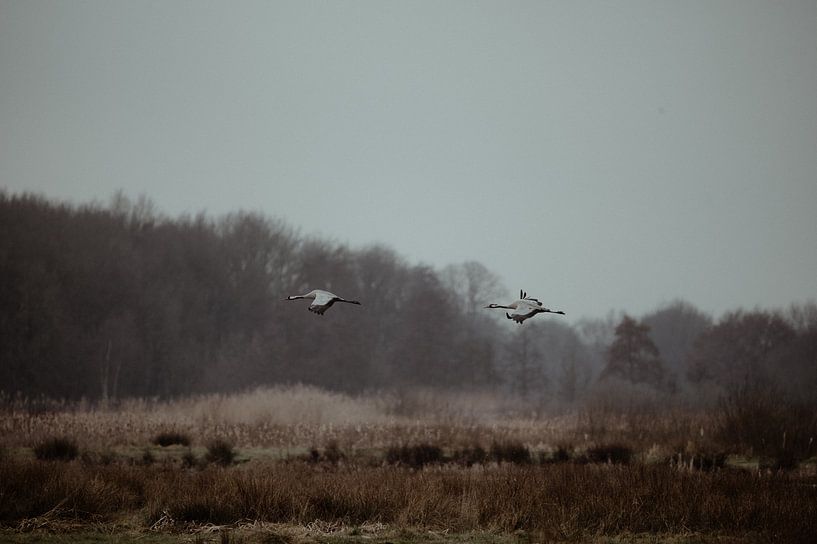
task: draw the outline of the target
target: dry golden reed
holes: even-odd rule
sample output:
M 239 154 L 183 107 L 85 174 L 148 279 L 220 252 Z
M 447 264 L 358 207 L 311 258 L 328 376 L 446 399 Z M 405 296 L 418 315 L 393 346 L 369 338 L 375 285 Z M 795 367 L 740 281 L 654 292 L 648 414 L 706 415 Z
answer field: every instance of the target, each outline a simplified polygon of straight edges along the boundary
M 464 448 L 479 444 L 487 448 L 494 442 L 520 442 L 536 451 L 547 450 L 565 442 L 579 448 L 618 441 L 645 450 L 656 443 L 671 446 L 707 440 L 711 434 L 711 418 L 699 412 L 680 411 L 621 413 L 603 407 L 565 413 L 545 414 L 535 412 L 498 394 L 484 393 L 455 393 L 424 390 L 351 396 L 306 386 L 263 388 L 232 395 L 201 395 L 169 401 L 130 399 L 108 406 L 54 404 L 48 409 L 32 410 L 32 403 L 10 402 L 0 405 L 0 445 L 8 447 L 29 447 L 55 436 L 75 437 L 85 449 L 101 449 L 119 446 L 140 446 L 154 441 L 161 433 L 177 433 L 188 437 L 196 444 L 203 445 L 216 439 L 227 440 L 237 447 L 254 448 L 302 449 L 335 441 L 348 450 L 384 448 L 403 443 L 428 443 L 447 448 Z

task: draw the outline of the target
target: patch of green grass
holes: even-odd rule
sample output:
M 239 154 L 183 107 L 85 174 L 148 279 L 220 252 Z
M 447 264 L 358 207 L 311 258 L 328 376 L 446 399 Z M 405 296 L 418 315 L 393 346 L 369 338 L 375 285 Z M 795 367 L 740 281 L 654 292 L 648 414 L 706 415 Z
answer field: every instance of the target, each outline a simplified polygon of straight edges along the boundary
M 237 453 L 235 460 L 236 463 L 244 463 L 250 461 L 276 461 L 285 459 L 294 452 L 297 454 L 303 451 L 307 451 L 306 448 L 292 449 L 261 447 L 242 447 Z
M 758 469 L 759 465 L 759 458 L 751 458 L 743 456 L 731 455 L 727 456 L 725 464 L 730 467 L 754 471 Z

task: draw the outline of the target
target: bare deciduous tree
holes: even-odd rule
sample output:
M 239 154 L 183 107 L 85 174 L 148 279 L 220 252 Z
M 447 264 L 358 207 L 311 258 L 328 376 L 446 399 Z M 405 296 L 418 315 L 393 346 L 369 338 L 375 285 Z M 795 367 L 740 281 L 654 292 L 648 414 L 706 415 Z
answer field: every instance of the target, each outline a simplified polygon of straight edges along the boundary
M 723 386 L 750 384 L 756 384 L 767 380 L 776 372 L 769 365 L 796 336 L 794 329 L 777 313 L 758 311 L 746 312 L 738 311 L 727 314 L 714 326 L 702 334 L 697 340 L 689 358 L 688 377 L 693 382 L 713 381 Z
M 676 301 L 644 316 L 641 321 L 649 327 L 649 335 L 659 351 L 668 371 L 677 376 L 684 376 L 686 372 L 686 362 L 697 338 L 713 324 L 711 318 L 698 310 L 690 304 L 682 301 Z
M 468 261 L 463 263 L 447 266 L 442 273 L 443 282 L 446 287 L 454 296 L 457 303 L 462 304 L 465 313 L 473 319 L 481 308 L 492 301 L 502 296 L 504 289 L 498 276 L 489 270 L 481 263 L 474 261 Z

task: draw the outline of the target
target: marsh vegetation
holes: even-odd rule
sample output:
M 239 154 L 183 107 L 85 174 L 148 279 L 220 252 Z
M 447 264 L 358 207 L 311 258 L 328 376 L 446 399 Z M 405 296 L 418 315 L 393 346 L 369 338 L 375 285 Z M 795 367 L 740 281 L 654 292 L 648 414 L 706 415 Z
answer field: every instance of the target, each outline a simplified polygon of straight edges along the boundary
M 115 409 L 76 405 L 33 410 L 23 402 L 7 403 L 2 414 L 0 470 L 0 520 L 10 538 L 21 539 L 31 531 L 86 531 L 105 526 L 147 535 L 196 534 L 203 540 L 229 533 L 248 542 L 279 538 L 286 542 L 360 538 L 364 529 L 370 537 L 385 541 L 401 532 L 412 540 L 428 540 L 432 534 L 474 538 L 579 541 L 648 534 L 677 538 L 719 536 L 751 541 L 807 541 L 817 529 L 817 477 L 813 450 L 802 450 L 793 464 L 730 440 L 741 421 L 686 409 L 622 412 L 590 409 L 546 417 L 522 418 L 489 394 L 444 396 L 427 390 L 415 392 L 416 414 L 395 414 L 399 401 L 387 394 L 354 397 L 302 387 L 262 389 L 229 396 L 204 396 L 167 402 L 131 401 Z M 58 452 L 75 448 L 79 455 L 42 456 L 43 444 Z M 792 426 L 784 439 L 791 444 L 802 440 Z

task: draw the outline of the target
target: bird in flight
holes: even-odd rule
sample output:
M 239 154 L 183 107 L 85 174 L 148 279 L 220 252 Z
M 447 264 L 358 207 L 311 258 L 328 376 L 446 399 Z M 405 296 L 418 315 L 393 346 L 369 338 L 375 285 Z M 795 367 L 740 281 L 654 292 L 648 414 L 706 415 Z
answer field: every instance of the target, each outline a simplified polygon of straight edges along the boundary
M 564 311 L 555 311 L 544 307 L 542 303 L 538 299 L 528 296 L 526 292 L 520 290 L 520 298 L 508 305 L 490 304 L 484 308 L 499 308 L 513 310 L 513 312 L 506 312 L 507 319 L 511 319 L 521 324 L 527 319 L 532 317 L 539 313 L 551 313 L 565 315 Z
M 351 300 L 347 300 L 332 293 L 324 290 L 317 289 L 309 292 L 303 295 L 288 296 L 286 300 L 310 299 L 314 301 L 308 306 L 308 310 L 322 316 L 335 302 L 343 302 L 357 305 L 361 305 L 360 301 Z

